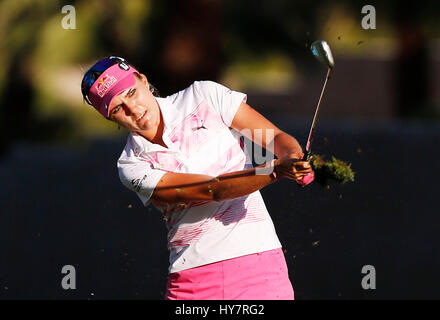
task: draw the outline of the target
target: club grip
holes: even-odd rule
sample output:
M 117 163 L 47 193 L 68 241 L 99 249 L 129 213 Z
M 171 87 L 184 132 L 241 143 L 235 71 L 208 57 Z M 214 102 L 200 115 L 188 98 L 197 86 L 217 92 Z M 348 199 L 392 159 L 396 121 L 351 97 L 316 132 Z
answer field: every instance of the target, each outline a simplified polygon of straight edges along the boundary
M 314 181 L 314 174 L 312 173 L 308 173 L 308 174 L 304 176 L 301 180 L 297 181 L 297 183 L 301 186 L 305 186 L 309 184 L 313 181 Z

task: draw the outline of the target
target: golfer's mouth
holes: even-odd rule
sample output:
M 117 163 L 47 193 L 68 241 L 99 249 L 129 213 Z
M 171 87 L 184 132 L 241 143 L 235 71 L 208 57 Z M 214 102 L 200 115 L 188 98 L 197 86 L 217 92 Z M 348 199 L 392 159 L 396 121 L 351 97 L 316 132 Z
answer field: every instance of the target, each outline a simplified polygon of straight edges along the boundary
M 146 114 L 148 112 L 146 111 L 140 115 L 136 120 L 137 121 L 141 120 Z

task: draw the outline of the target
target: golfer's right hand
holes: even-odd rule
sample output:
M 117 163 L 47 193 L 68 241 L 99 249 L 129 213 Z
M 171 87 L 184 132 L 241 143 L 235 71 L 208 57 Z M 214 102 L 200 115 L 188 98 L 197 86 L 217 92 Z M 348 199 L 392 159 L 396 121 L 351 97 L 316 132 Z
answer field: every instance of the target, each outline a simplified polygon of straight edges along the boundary
M 291 158 L 283 158 L 275 160 L 275 171 L 276 175 L 280 178 L 284 177 L 299 182 L 308 174 L 313 174 L 313 170 L 309 161 L 302 161 L 301 159 Z

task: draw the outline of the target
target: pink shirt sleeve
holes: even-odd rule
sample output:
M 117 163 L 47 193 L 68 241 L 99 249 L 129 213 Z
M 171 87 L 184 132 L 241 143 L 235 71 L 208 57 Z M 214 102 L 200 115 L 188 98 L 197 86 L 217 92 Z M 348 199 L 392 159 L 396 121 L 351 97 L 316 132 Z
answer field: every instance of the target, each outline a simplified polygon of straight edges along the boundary
M 162 177 L 168 171 L 153 168 L 149 162 L 142 162 L 144 161 L 135 162 L 132 160 L 121 160 L 121 158 L 118 162 L 118 170 L 120 179 L 124 186 L 133 191 L 136 192 L 139 197 L 144 205 L 147 206 L 154 190 L 156 186 Z

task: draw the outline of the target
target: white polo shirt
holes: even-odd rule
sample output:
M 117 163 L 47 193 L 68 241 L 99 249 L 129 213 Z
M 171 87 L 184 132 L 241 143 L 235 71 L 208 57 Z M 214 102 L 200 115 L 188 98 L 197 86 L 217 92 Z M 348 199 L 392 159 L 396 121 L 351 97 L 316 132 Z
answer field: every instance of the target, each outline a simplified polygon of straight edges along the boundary
M 162 176 L 168 172 L 191 173 L 205 174 L 215 177 L 225 173 L 252 168 L 252 160 L 249 156 L 244 145 L 243 137 L 230 127 L 234 117 L 242 101 L 246 101 L 246 95 L 229 89 L 219 84 L 209 81 L 200 81 L 181 91 L 165 98 L 157 98 L 164 121 L 163 141 L 168 148 L 150 142 L 141 136 L 130 133 L 125 147 L 118 161 L 119 176 L 123 184 L 131 190 L 135 191 L 145 206 L 149 205 L 151 195 Z M 241 256 L 274 249 L 281 247 L 272 222 L 259 190 L 246 196 L 224 201 L 195 201 L 156 207 L 163 213 L 168 231 L 168 248 L 170 252 L 170 273 Z

